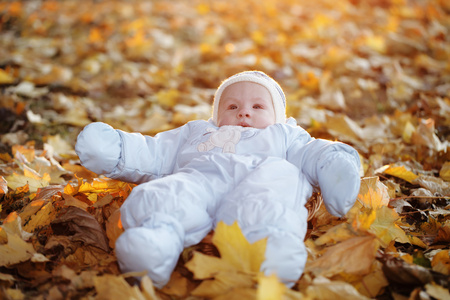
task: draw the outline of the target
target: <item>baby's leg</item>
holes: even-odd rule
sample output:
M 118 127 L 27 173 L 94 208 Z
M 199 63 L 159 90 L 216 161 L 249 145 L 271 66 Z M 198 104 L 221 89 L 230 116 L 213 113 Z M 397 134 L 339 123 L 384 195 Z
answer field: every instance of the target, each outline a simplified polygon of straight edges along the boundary
M 312 194 L 312 188 L 296 167 L 286 161 L 275 159 L 270 159 L 265 161 L 245 178 L 226 199 L 218 210 L 217 221 L 225 221 L 228 225 L 237 220 L 244 234 L 251 243 L 267 237 L 266 259 L 260 269 L 266 274 L 276 273 L 281 280 L 289 287 L 293 286 L 301 275 L 307 258 L 307 254 L 303 241 L 307 227 L 307 211 L 304 205 L 307 199 Z
M 213 221 L 210 215 L 216 208 L 216 199 L 220 199 L 228 191 L 227 182 L 229 178 L 213 163 L 207 160 L 194 160 L 193 164 L 172 175 L 146 183 L 140 185 L 134 188 L 132 192 L 121 207 L 121 220 L 125 231 L 118 239 L 116 243 L 116 254 L 122 272 L 131 272 L 146 271 L 157 287 L 162 287 L 167 283 L 183 248 L 200 242 L 212 228 Z

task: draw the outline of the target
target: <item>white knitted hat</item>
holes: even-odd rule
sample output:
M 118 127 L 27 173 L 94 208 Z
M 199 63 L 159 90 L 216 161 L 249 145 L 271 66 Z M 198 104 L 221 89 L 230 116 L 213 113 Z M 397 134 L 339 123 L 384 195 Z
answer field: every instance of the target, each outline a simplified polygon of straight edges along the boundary
M 238 73 L 224 80 L 219 87 L 216 92 L 214 97 L 213 110 L 213 122 L 217 125 L 218 116 L 218 112 L 220 100 L 222 94 L 226 87 L 230 85 L 238 82 L 247 81 L 256 83 L 261 85 L 265 87 L 270 92 L 272 100 L 275 113 L 275 123 L 286 123 L 286 98 L 284 93 L 282 89 L 278 83 L 273 79 L 266 74 L 260 71 L 243 71 L 245 72 Z

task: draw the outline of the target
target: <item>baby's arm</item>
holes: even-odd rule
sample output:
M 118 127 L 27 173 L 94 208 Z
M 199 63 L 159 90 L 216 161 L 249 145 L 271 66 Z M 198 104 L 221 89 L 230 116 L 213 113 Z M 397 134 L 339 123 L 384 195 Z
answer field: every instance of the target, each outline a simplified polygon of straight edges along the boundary
M 359 192 L 360 184 L 360 177 L 359 173 L 360 167 L 360 161 L 359 156 L 356 150 L 350 146 L 343 143 L 330 141 L 321 139 L 313 139 L 302 146 L 301 141 L 295 142 L 290 148 L 288 152 L 288 159 L 300 168 L 312 185 L 320 188 L 327 210 L 332 214 L 339 217 L 344 216 L 353 205 Z
M 176 155 L 180 146 L 186 135 L 186 128 L 182 127 L 169 131 L 163 132 L 154 137 L 147 136 L 137 133 L 129 133 L 118 130 L 104 123 L 96 122 L 86 126 L 77 138 L 75 149 L 83 166 L 98 174 L 103 174 L 108 177 L 130 182 L 140 183 L 172 173 L 176 159 Z

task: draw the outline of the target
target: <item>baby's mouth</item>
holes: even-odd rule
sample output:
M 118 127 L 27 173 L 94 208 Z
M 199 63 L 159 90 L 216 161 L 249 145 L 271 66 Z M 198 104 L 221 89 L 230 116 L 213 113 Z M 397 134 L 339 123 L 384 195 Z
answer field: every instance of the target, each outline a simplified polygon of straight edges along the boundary
M 241 122 L 237 125 L 244 127 L 251 127 L 248 123 L 244 122 Z

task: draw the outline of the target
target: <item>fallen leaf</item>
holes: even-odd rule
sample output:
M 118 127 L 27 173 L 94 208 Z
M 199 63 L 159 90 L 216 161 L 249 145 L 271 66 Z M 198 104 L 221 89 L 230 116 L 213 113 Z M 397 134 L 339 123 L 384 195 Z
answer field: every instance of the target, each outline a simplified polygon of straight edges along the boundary
M 20 228 L 20 218 L 15 212 L 8 218 L 11 220 L 6 220 L 0 228 L 1 232 L 5 231 L 7 237 L 7 241 L 5 244 L 4 242 L 0 243 L 0 267 L 13 265 L 31 259 L 36 252 L 32 244 L 27 242 L 23 240 L 22 235 L 23 235 Z M 4 233 L 1 234 L 4 236 Z
M 439 272 L 446 275 L 450 275 L 450 250 L 440 250 L 433 258 L 431 262 L 432 269 L 437 272 Z
M 432 297 L 436 299 L 450 299 L 450 294 L 449 290 L 433 282 L 425 285 L 425 289 L 428 294 Z
M 388 188 L 380 181 L 378 175 L 373 177 L 365 177 L 361 179 L 361 183 L 360 190 L 358 196 L 358 200 L 362 201 L 365 207 L 369 208 L 373 208 L 375 209 L 381 206 L 387 206 L 389 203 L 390 196 L 389 198 Z
M 390 242 L 394 240 L 401 243 L 409 243 L 409 240 L 405 233 L 395 222 L 399 219 L 399 215 L 392 209 L 384 206 L 381 206 L 376 212 L 377 217 L 371 225 L 369 230 L 373 233 L 379 238 L 382 243 L 383 247 L 386 247 Z
M 370 300 L 361 294 L 350 284 L 345 282 L 339 281 L 331 281 L 323 277 L 318 277 L 313 280 L 311 285 L 307 287 L 306 292 L 306 296 L 310 299 L 333 300 Z
M 386 174 L 390 175 L 403 179 L 408 182 L 411 183 L 416 179 L 418 178 L 418 175 L 417 175 L 412 172 L 408 170 L 403 166 L 390 165 L 384 169 L 383 173 Z
M 0 195 L 2 195 L 7 194 L 8 190 L 7 182 L 5 178 L 2 176 L 0 176 Z
M 171 295 L 177 297 L 186 297 L 188 294 L 188 285 L 189 283 L 187 278 L 183 276 L 178 272 L 174 271 L 171 276 L 169 282 L 165 285 L 161 291 L 167 295 Z
M 100 225 L 94 217 L 84 210 L 73 206 L 68 207 L 64 207 L 58 215 L 56 219 L 51 222 L 51 226 L 55 235 L 65 235 L 70 236 L 73 241 L 79 241 L 84 243 L 87 245 L 91 245 L 108 252 L 109 249 L 106 235 Z
M 115 243 L 118 237 L 122 234 L 124 230 L 121 223 L 120 214 L 120 209 L 116 209 L 110 216 L 107 220 L 105 225 L 106 227 L 106 234 L 108 238 L 109 242 L 109 247 L 112 249 L 116 248 L 115 247 Z
M 24 228 L 26 231 L 33 232 L 39 227 L 43 227 L 50 224 L 55 216 L 56 216 L 56 211 L 51 201 L 49 201 L 43 206 L 33 215 L 31 217 L 29 221 L 25 224 Z
M 215 230 L 212 242 L 218 249 L 222 259 L 232 266 L 237 270 L 249 273 L 258 273 L 261 265 L 265 259 L 266 242 L 265 238 L 252 244 L 250 244 L 242 233 L 237 222 L 236 222 L 229 226 L 220 221 Z
M 450 181 L 450 161 L 448 161 L 443 164 L 439 173 L 439 175 L 442 179 L 446 181 Z
M 286 286 L 280 282 L 276 275 L 266 276 L 263 274 L 261 272 L 258 278 L 257 300 L 282 300 L 286 289 Z
M 414 287 L 418 285 L 423 285 L 431 282 L 433 278 L 429 270 L 423 267 L 416 265 L 410 264 L 401 259 L 393 257 L 387 255 L 382 259 L 383 263 L 383 267 L 382 268 L 385 275 L 389 282 L 392 282 L 406 286 Z
M 8 185 L 10 189 L 15 190 L 26 185 L 28 185 L 30 193 L 35 193 L 39 188 L 43 188 L 49 185 L 49 181 L 45 179 L 37 179 L 15 173 L 15 174 L 11 175 L 7 177 L 6 178 Z
M 115 299 L 132 299 L 141 300 L 149 299 L 145 297 L 137 286 L 131 286 L 126 282 L 124 278 L 120 276 L 116 276 L 108 274 L 101 276 L 95 276 L 94 281 L 95 288 L 97 292 L 95 299 L 99 300 L 106 299 L 104 300 Z
M 363 236 L 361 237 L 354 237 L 333 246 L 328 247 L 323 255 L 315 260 L 307 263 L 305 268 L 305 272 L 310 272 L 318 276 L 330 277 L 337 274 L 342 273 L 357 275 L 365 275 L 369 273 L 372 264 L 375 258 L 376 253 L 379 247 L 379 244 L 375 236 Z M 347 255 L 351 252 L 351 256 Z
M 219 222 L 215 230 L 213 241 L 219 252 L 221 257 L 208 256 L 195 251 L 193 258 L 184 265 L 194 274 L 195 279 L 206 279 L 191 294 L 205 297 L 214 297 L 225 293 L 236 287 L 251 287 L 265 257 L 266 239 L 250 244 L 242 233 L 237 222 L 229 226 L 223 222 Z

